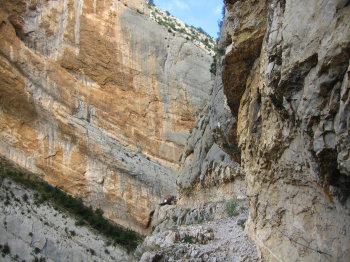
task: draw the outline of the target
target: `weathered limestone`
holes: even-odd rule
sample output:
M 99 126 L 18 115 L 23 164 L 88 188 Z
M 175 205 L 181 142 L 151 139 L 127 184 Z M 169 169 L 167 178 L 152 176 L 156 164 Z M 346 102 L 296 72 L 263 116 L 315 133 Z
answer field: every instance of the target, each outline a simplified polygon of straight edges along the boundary
M 245 188 L 250 208 L 247 231 L 258 247 L 263 261 L 348 261 L 350 257 L 350 200 L 349 193 L 350 183 L 349 160 L 349 110 L 350 6 L 348 1 L 325 1 L 321 0 L 303 1 L 253 1 L 226 1 L 226 14 L 220 42 L 226 50 L 223 62 L 222 76 L 223 88 L 231 113 L 223 112 L 223 103 L 217 103 L 212 99 L 203 117 L 203 123 L 192 133 L 183 158 L 183 164 L 178 182 L 184 203 L 193 199 L 197 202 L 208 202 L 213 194 L 214 198 L 239 197 L 245 190 L 224 190 L 230 185 L 238 184 Z M 225 151 L 233 161 L 229 164 L 224 156 L 221 161 L 207 161 L 214 148 L 216 158 Z M 234 170 L 227 173 L 236 179 L 222 179 L 226 170 Z M 219 84 L 213 90 L 214 97 L 221 93 Z M 208 163 L 216 163 L 212 169 Z
M 143 233 L 150 212 L 165 194 L 176 194 L 175 172 L 190 129 L 194 126 L 196 112 L 202 108 L 212 87 L 209 69 L 212 57 L 185 39 L 169 32 L 147 17 L 147 6 L 144 1 L 97 1 L 93 0 L 29 1 L 0 1 L 0 154 L 29 170 L 41 175 L 45 180 L 84 200 L 87 204 L 104 209 L 106 216 L 118 223 Z
M 228 134 L 235 123 L 235 119 L 233 118 L 224 93 L 221 78 L 221 67 L 219 66 L 215 83 L 211 99 L 206 107 L 199 116 L 196 125 L 188 139 L 184 152 L 181 158 L 181 165 L 177 181 L 180 196 L 179 200 L 179 204 L 187 204 L 192 203 L 194 204 L 231 199 L 233 195 L 240 199 L 245 199 L 244 175 L 239 165 L 231 155 L 233 153 L 234 147 L 229 140 Z
M 347 261 L 350 257 L 350 224 L 349 193 L 350 173 L 346 166 L 348 162 L 346 156 L 349 152 L 349 127 L 347 122 L 350 115 L 343 110 L 350 105 L 345 91 L 349 89 L 348 76 L 350 41 L 350 8 L 346 6 L 344 1 L 314 1 L 305 2 L 299 1 L 274 1 L 269 7 L 269 20 L 260 58 L 256 63 L 256 68 L 247 82 L 247 89 L 241 101 L 238 123 L 239 142 L 242 150 L 242 164 L 247 176 L 247 191 L 251 198 L 250 202 L 251 212 L 248 231 L 260 247 L 263 254 L 268 260 L 309 261 Z

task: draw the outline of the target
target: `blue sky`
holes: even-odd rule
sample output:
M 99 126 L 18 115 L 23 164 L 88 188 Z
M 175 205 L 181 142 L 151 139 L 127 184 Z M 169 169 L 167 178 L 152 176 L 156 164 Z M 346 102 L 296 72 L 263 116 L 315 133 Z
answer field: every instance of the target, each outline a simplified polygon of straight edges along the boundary
M 216 39 L 217 37 L 217 32 L 219 31 L 218 24 L 218 20 L 222 20 L 222 12 L 223 0 L 154 0 L 155 5 L 159 8 L 165 11 L 169 11 L 173 16 L 178 18 L 184 22 L 190 25 L 203 28 L 206 32 Z

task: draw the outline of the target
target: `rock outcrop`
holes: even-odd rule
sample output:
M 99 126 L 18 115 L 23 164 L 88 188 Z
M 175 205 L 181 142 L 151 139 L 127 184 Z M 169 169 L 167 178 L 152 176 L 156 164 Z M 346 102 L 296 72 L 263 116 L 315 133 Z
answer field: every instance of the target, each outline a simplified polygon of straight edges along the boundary
M 320 0 L 304 1 L 253 1 L 226 1 L 226 15 L 219 44 L 226 50 L 222 61 L 222 72 L 218 71 L 220 79 L 216 81 L 211 101 L 203 115 L 203 122 L 192 133 L 182 159 L 183 163 L 178 181 L 181 197 L 185 201 L 205 202 L 213 198 L 218 200 L 233 197 L 249 200 L 250 212 L 246 231 L 257 244 L 262 261 L 348 261 L 350 257 L 350 202 L 349 191 L 350 183 L 349 160 L 349 109 L 350 8 L 349 1 L 324 1 Z M 223 102 L 227 98 L 228 109 Z
M 50 183 L 82 199 L 89 205 L 102 208 L 107 217 L 124 226 L 143 232 L 150 212 L 165 194 L 176 194 L 176 169 L 190 129 L 194 126 L 196 114 L 207 100 L 212 86 L 211 76 L 209 72 L 212 59 L 206 50 L 201 49 L 176 33 L 171 33 L 150 19 L 148 7 L 144 0 L 122 1 L 70 0 L 59 1 L 33 0 L 29 1 L 19 0 L 7 1 L 1 0 L 0 7 L 0 155 L 41 176 Z

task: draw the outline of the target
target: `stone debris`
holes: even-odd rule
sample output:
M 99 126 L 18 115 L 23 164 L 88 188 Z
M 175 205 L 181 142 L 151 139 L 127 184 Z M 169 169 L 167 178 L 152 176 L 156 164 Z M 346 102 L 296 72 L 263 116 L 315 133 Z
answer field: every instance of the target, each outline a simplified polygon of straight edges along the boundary
M 218 262 L 231 261 L 237 262 L 242 261 L 260 261 L 255 247 L 249 240 L 243 229 L 247 218 L 246 209 L 239 207 L 239 212 L 236 216 L 228 217 L 222 209 L 225 208 L 227 203 L 211 203 L 211 207 L 218 205 L 217 211 L 223 218 L 214 218 L 202 211 L 204 217 L 192 224 L 186 225 L 179 223 L 172 218 L 173 223 L 164 223 L 163 219 L 158 220 L 161 223 L 154 228 L 154 233 L 145 239 L 144 243 L 140 246 L 136 252 L 141 257 L 140 261 L 144 262 L 159 261 L 214 261 Z M 170 209 L 174 215 L 184 213 L 183 207 L 162 207 L 159 209 Z M 165 221 L 169 217 L 169 213 L 163 212 Z M 197 216 L 196 214 L 189 212 L 187 216 Z M 192 207 L 192 210 L 197 210 L 204 207 Z M 191 221 L 188 217 L 187 221 Z

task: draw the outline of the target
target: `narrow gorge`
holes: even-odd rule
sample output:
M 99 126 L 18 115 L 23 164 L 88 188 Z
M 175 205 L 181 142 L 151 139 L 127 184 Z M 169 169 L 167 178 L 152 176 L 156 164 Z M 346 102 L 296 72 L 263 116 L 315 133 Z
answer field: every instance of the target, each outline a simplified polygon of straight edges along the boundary
M 350 2 L 346 0 L 225 0 L 225 14 L 216 48 L 204 35 L 178 22 L 144 0 L 0 0 L 0 157 L 23 171 L 37 174 L 40 179 L 78 199 L 111 221 L 144 235 L 145 239 L 133 253 L 114 247 L 105 247 L 103 240 L 84 229 L 74 227 L 74 218 L 67 218 L 66 231 L 56 217 L 64 216 L 46 206 L 42 208 L 33 207 L 34 200 L 25 201 L 25 210 L 15 200 L 36 195 L 2 177 L 1 197 L 0 248 L 6 261 L 13 261 L 16 255 L 4 255 L 5 245 L 26 262 L 32 249 L 38 250 L 47 261 L 331 261 L 350 261 L 350 64 Z M 178 196 L 177 205 L 158 205 L 166 195 Z M 35 229 L 40 230 L 45 242 L 28 235 Z M 52 238 L 73 248 L 68 251 L 51 243 Z M 48 225 L 40 226 L 40 218 L 47 218 Z M 175 26 L 167 27 L 165 21 L 173 19 Z M 28 209 L 34 212 L 24 218 L 20 218 Z M 11 196 L 15 205 L 5 204 Z M 93 250 L 83 242 L 91 242 Z

